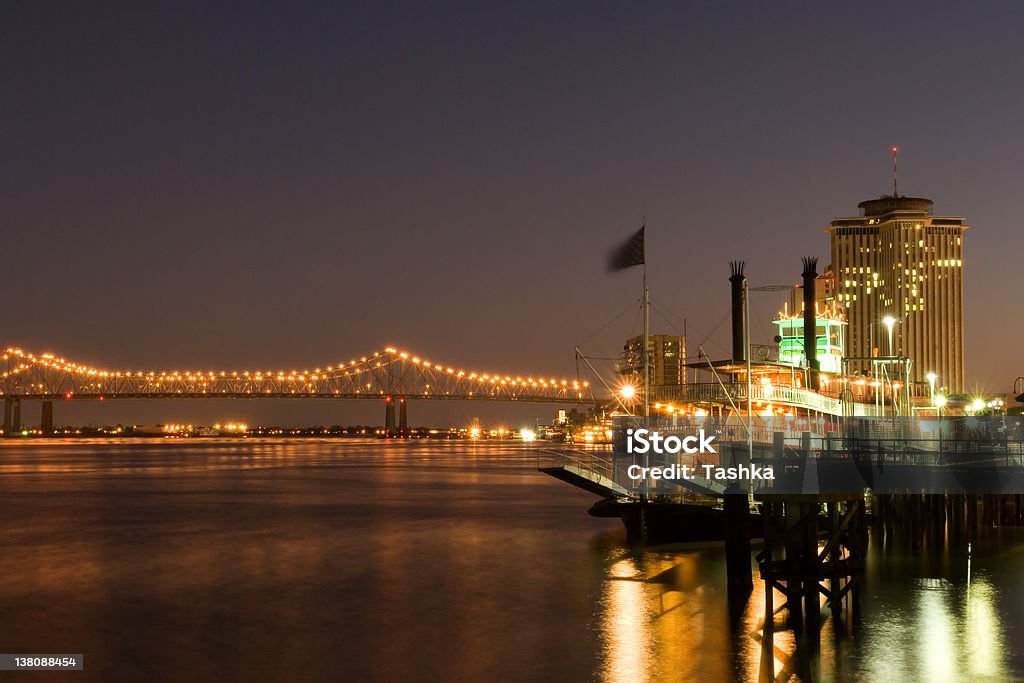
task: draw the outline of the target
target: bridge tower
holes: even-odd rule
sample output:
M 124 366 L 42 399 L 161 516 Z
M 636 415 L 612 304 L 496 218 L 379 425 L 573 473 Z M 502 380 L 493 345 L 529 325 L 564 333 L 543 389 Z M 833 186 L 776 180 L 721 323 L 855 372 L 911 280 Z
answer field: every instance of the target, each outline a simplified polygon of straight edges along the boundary
M 385 423 L 385 437 L 391 437 L 395 435 L 395 409 L 393 397 L 389 395 L 385 400 L 386 404 Z
M 398 431 L 398 435 L 402 437 L 408 437 L 407 401 L 405 397 L 401 397 L 399 400 L 399 410 Z

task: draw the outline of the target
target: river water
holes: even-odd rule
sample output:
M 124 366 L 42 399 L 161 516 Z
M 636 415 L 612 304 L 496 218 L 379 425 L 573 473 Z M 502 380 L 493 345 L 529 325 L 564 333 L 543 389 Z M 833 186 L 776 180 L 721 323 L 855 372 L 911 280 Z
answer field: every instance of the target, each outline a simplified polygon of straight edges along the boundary
M 85 653 L 84 674 L 20 674 L 24 678 L 71 676 L 77 680 L 570 681 L 753 681 L 771 672 L 797 680 L 1004 680 L 1024 677 L 1024 534 L 1015 529 L 992 530 L 967 547 L 961 543 L 930 554 L 896 546 L 872 547 L 859 624 L 825 622 L 819 649 L 810 648 L 785 631 L 775 633 L 773 654 L 764 655 L 757 624 L 763 612 L 763 587 L 758 581 L 749 600 L 729 615 L 722 548 L 690 547 L 637 551 L 627 548 L 618 520 L 591 519 L 585 512 L 595 497 L 537 472 L 536 448 L 526 444 L 328 440 L 159 440 L 111 442 L 0 442 L 0 653 Z

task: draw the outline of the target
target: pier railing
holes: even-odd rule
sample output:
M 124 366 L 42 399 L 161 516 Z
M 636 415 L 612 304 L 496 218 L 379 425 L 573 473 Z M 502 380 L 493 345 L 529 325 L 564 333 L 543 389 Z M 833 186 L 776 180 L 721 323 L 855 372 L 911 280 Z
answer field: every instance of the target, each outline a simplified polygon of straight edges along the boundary
M 657 401 L 668 403 L 699 403 L 703 402 L 725 404 L 734 403 L 742 410 L 747 402 L 747 383 L 695 383 L 679 385 L 665 385 L 653 387 L 652 398 Z M 766 385 L 754 384 L 750 389 L 750 400 L 764 404 L 800 408 L 837 416 L 843 415 L 843 405 L 839 398 L 826 395 L 803 388 L 785 385 Z M 874 405 L 858 403 L 849 403 L 849 409 L 853 412 L 852 416 L 863 417 L 875 415 L 881 413 Z
M 611 447 L 595 447 L 584 449 L 573 448 L 555 449 L 541 449 L 538 454 L 538 469 L 561 478 L 583 480 L 573 482 L 582 487 L 607 496 L 629 495 L 632 491 L 626 471 L 626 465 L 616 463 Z
M 649 417 L 647 429 L 658 432 L 663 445 L 672 437 L 713 437 L 713 450 L 702 454 L 650 448 L 635 450 L 639 443 L 634 433 L 641 428 L 635 417 L 616 418 L 612 447 L 548 450 L 541 453 L 542 471 L 606 496 L 635 496 L 645 488 L 634 467 L 685 469 L 689 474 L 668 476 L 652 475 L 659 480 L 646 484 L 646 490 L 653 495 L 685 490 L 719 496 L 726 486 L 716 480 L 731 468 L 750 473 L 750 491 L 805 492 L 825 491 L 847 493 L 871 489 L 883 493 L 897 490 L 1007 492 L 1024 492 L 1024 419 L 1006 416 L 937 418 L 853 418 L 834 420 L 823 417 L 778 416 L 754 419 L 749 442 L 746 419 L 703 416 Z M 752 476 L 756 468 L 769 469 L 776 475 L 771 482 Z M 626 437 L 631 428 L 635 436 Z

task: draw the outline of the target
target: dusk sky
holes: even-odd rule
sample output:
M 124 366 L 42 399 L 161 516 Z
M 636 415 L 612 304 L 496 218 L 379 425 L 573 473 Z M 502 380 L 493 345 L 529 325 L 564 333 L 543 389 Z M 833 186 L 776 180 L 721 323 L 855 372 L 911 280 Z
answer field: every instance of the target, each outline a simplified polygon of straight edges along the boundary
M 395 345 L 465 369 L 572 376 L 576 343 L 595 356 L 613 356 L 640 324 L 634 311 L 592 336 L 640 295 L 640 269 L 606 274 L 606 253 L 647 219 L 649 281 L 654 302 L 672 321 L 652 313 L 652 331 L 670 333 L 687 317 L 690 353 L 703 341 L 712 356 L 726 355 L 729 259 L 746 259 L 751 286 L 798 282 L 801 255 L 830 261 L 826 226 L 832 217 L 857 214 L 857 202 L 892 191 L 889 147 L 900 146 L 900 193 L 933 198 L 936 214 L 966 216 L 965 291 L 968 386 L 1008 392 L 1024 368 L 1019 350 L 1024 328 L 1018 305 L 1024 237 L 1016 217 L 1024 169 L 1023 7 L 1016 3 L 963 4 L 667 3 L 200 3 L 25 2 L 0 4 L 0 209 L 5 299 L 0 342 L 115 369 L 312 368 Z M 288 422 L 383 420 L 381 406 L 310 407 L 295 404 L 241 410 L 241 417 Z M 752 342 L 768 342 L 781 294 L 754 294 Z M 223 415 L 222 407 L 136 409 L 142 417 Z M 465 416 L 504 411 L 470 405 L 419 408 L 420 414 Z M 109 421 L 133 419 L 124 409 Z

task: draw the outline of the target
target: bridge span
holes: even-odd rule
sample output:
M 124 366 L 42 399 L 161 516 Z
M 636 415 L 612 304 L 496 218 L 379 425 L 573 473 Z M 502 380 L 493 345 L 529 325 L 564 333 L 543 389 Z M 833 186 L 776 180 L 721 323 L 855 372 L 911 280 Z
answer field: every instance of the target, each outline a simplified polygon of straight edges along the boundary
M 4 435 L 20 432 L 22 400 L 42 401 L 42 432 L 52 432 L 54 400 L 161 399 L 349 399 L 376 400 L 385 402 L 385 425 L 389 433 L 403 434 L 407 429 L 407 404 L 410 399 L 496 401 L 558 404 L 587 403 L 597 400 L 587 381 L 551 378 L 534 375 L 469 371 L 390 347 L 369 355 L 312 369 L 296 370 L 110 370 L 73 362 L 48 353 L 37 355 L 11 346 L 0 357 L 0 393 L 4 398 Z M 396 429 L 396 403 L 399 409 Z

